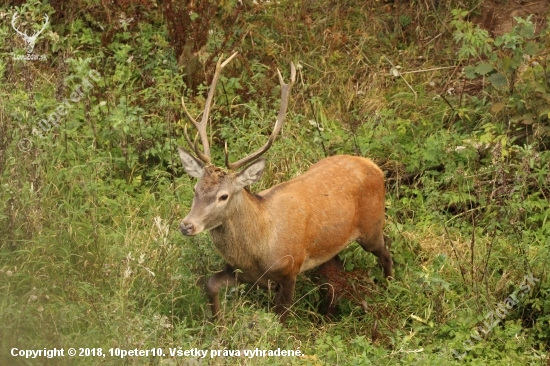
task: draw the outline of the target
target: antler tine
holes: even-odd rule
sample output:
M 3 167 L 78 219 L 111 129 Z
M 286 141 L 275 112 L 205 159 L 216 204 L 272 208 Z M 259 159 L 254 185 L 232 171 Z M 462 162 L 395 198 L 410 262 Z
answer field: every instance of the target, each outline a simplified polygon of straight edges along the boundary
M 49 23 L 49 18 L 47 14 L 44 14 L 44 16 L 45 22 L 41 29 L 32 36 L 28 36 L 26 32 L 27 31 L 23 32 L 19 31 L 15 25 L 15 22 L 18 17 L 17 11 L 12 17 L 12 19 L 11 23 L 14 30 L 19 34 L 23 36 L 32 38 L 37 36 L 42 33 Z
M 206 163 L 210 161 L 209 157 L 203 154 L 198 147 L 197 140 L 197 135 L 195 135 L 195 137 L 194 142 L 192 142 L 188 135 L 187 130 L 187 123 L 184 127 L 184 135 L 187 143 L 191 150 L 193 150 L 197 156 L 202 161 Z
M 185 113 L 197 129 L 200 136 L 203 147 L 204 153 L 200 152 L 195 141 L 194 148 L 192 145 L 189 138 L 186 133 L 186 139 L 188 143 L 195 151 L 197 155 L 204 163 L 209 164 L 211 163 L 209 142 L 206 130 L 211 106 L 217 83 L 221 74 L 222 69 L 236 56 L 238 52 L 235 52 L 222 63 L 222 57 L 220 57 L 216 65 L 215 73 L 213 78 L 211 84 L 205 105 L 201 122 L 197 122 L 190 114 L 185 105 L 183 96 L 182 99 L 182 106 Z
M 12 23 L 11 21 L 12 27 L 19 35 L 26 36 L 26 34 L 18 30 L 19 29 L 15 26 L 15 22 L 18 16 L 17 12 L 15 12 L 12 17 Z
M 194 148 L 193 143 L 190 139 L 187 132 L 187 124 L 185 124 L 184 129 L 184 135 L 187 143 L 189 147 L 193 150 Z
M 44 24 L 42 28 L 35 36 L 37 36 L 44 31 L 44 30 L 47 26 L 49 22 L 49 18 L 47 14 L 44 14 L 45 23 Z
M 228 168 L 232 170 L 235 170 L 257 159 L 267 151 L 271 146 L 280 132 L 281 129 L 284 122 L 290 94 L 290 90 L 295 82 L 296 76 L 295 64 L 291 63 L 291 78 L 289 83 L 285 84 L 282 76 L 279 70 L 277 69 L 281 87 L 281 103 L 275 126 L 267 142 L 259 149 L 253 153 L 233 163 L 229 163 L 229 156 L 226 145 L 224 153 L 225 153 L 225 163 Z

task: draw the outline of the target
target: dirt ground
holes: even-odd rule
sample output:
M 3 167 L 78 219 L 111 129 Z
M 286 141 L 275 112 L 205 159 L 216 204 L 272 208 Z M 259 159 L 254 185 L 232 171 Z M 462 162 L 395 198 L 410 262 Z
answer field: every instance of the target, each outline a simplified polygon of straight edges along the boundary
M 510 31 L 515 24 L 514 17 L 520 17 L 525 18 L 532 13 L 532 20 L 536 25 L 536 31 L 541 30 L 545 24 L 548 15 L 550 11 L 550 0 L 486 0 L 481 5 L 481 17 L 477 21 L 481 26 L 490 32 L 492 36 L 498 36 Z

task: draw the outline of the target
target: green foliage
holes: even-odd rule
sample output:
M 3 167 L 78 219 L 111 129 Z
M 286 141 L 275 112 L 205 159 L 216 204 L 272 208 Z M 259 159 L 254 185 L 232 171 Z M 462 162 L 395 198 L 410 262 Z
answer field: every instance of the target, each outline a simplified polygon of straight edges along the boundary
M 451 24 L 455 27 L 455 39 L 462 44 L 459 54 L 464 60 L 470 57 L 485 56 L 483 60 L 464 68 L 464 74 L 467 79 L 486 78 L 492 87 L 491 92 L 492 101 L 491 112 L 500 120 L 512 120 L 511 129 L 507 134 L 516 139 L 537 139 L 540 135 L 547 143 L 550 136 L 550 111 L 548 107 L 550 100 L 550 79 L 546 70 L 548 56 L 545 49 L 548 45 L 548 35 L 550 30 L 548 26 L 536 36 L 535 27 L 530 16 L 526 19 L 514 18 L 516 24 L 509 32 L 497 37 L 494 41 L 486 34 L 461 19 L 466 14 L 459 11 L 454 11 L 455 20 Z M 528 132 L 523 134 L 518 132 L 527 127 Z M 503 147 L 503 156 L 508 153 Z M 491 43 L 496 48 L 492 51 Z M 475 51 L 461 51 L 465 49 Z M 499 137 L 500 141 L 506 137 Z
M 15 61 L 12 55 L 24 53 L 24 42 L 11 30 L 10 19 L 14 9 L 0 5 L 0 309 L 0 365 L 26 362 L 9 356 L 10 348 L 79 347 L 167 349 L 302 349 L 303 358 L 222 358 L 204 361 L 190 358 L 126 358 L 128 364 L 329 364 L 355 365 L 374 364 L 541 364 L 548 356 L 550 333 L 550 224 L 549 82 L 547 69 L 550 27 L 537 32 L 533 18 L 517 19 L 514 28 L 493 40 L 484 29 L 466 20 L 467 11 L 450 9 L 459 2 L 440 3 L 438 10 L 421 1 L 409 6 L 396 2 L 400 15 L 391 14 L 383 1 L 367 5 L 350 2 L 209 2 L 215 12 L 189 2 L 192 35 L 202 31 L 192 26 L 209 23 L 211 30 L 201 49 L 191 52 L 196 64 L 176 53 L 163 11 L 142 1 L 128 1 L 124 12 L 109 2 L 88 0 L 69 5 L 31 0 L 16 9 L 31 23 L 48 13 L 52 22 L 36 44 L 35 52 L 48 55 L 47 62 Z M 217 57 L 239 49 L 239 56 L 225 69 L 217 89 L 209 127 L 214 163 L 222 165 L 225 142 L 233 161 L 262 145 L 271 131 L 279 105 L 278 68 L 287 81 L 290 61 L 297 65 L 298 75 L 283 131 L 267 155 L 269 164 L 256 192 L 294 177 L 325 156 L 343 154 L 366 156 L 378 163 L 387 176 L 387 233 L 393 240 L 394 279 L 386 282 L 374 256 L 354 244 L 340 254 L 349 273 L 345 279 L 349 289 L 334 320 L 318 315 L 319 285 L 307 274 L 300 278 L 288 326 L 281 326 L 271 311 L 274 293 L 244 286 L 223 291 L 224 319 L 213 325 L 203 291 L 207 278 L 224 265 L 206 234 L 183 239 L 177 227 L 192 203 L 194 181 L 183 174 L 175 148 L 183 142 L 182 95 L 192 115 L 200 115 Z M 486 320 L 485 316 L 515 290 L 528 272 L 541 280 L 491 331 L 466 349 L 464 344 Z M 57 124 L 44 129 L 40 123 L 62 106 L 66 107 Z M 47 364 L 73 364 L 69 358 L 43 361 Z M 98 364 L 97 358 L 84 357 L 77 364 Z M 452 351 L 467 352 L 460 361 Z M 474 92 L 456 85 L 475 85 Z M 463 76 L 453 71 L 464 65 Z M 452 28 L 456 44 L 445 41 L 451 37 Z M 77 88 L 83 94 L 71 101 Z
M 462 20 L 470 13 L 464 10 L 455 9 L 451 11 L 451 13 L 454 19 L 449 24 L 455 28 L 453 35 L 455 42 L 461 44 L 458 54 L 459 59 L 466 60 L 472 57 L 476 58 L 490 55 L 492 52 L 492 48 L 491 43 L 494 41 L 489 37 L 489 33 L 485 30 L 476 25 L 471 22 Z

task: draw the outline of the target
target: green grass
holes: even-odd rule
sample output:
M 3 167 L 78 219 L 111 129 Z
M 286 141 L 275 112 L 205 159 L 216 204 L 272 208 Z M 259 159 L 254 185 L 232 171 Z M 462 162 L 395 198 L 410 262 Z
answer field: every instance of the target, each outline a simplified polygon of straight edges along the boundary
M 550 282 L 547 264 L 550 260 L 548 120 L 542 115 L 531 124 L 519 122 L 526 112 L 542 111 L 548 90 L 539 77 L 548 58 L 546 37 L 531 39 L 541 46 L 535 64 L 526 62 L 525 83 L 514 93 L 462 77 L 461 67 L 478 59 L 457 59 L 451 24 L 454 1 L 435 9 L 429 1 L 393 4 L 321 1 L 255 5 L 223 2 L 211 21 L 213 31 L 197 56 L 200 62 L 237 49 L 240 53 L 220 82 L 212 126 L 214 162 L 222 165 L 225 140 L 234 159 L 258 148 L 270 132 L 279 105 L 276 67 L 288 78 L 290 60 L 299 68 L 283 132 L 267 155 L 268 165 L 261 182 L 251 189 L 257 192 L 303 173 L 311 164 L 331 154 L 355 154 L 373 158 L 387 174 L 387 233 L 391 238 L 396 278 L 386 283 L 374 256 L 352 243 L 343 253 L 349 293 L 340 303 L 337 317 L 327 320 L 317 311 L 321 297 L 315 272 L 300 276 L 289 322 L 283 327 L 272 312 L 275 294 L 244 285 L 222 291 L 223 319 L 213 324 L 203 288 L 209 276 L 224 267 L 207 234 L 184 239 L 177 226 L 191 207 L 194 181 L 182 171 L 175 148 L 183 143 L 182 94 L 194 114 L 203 109 L 202 85 L 191 91 L 186 85 L 191 66 L 179 63 L 166 28 L 171 19 L 147 2 L 132 1 L 125 15 L 137 19 L 122 27 L 117 21 L 121 9 L 90 0 L 88 9 L 31 0 L 19 11 L 40 18 L 43 13 L 66 15 L 52 20 L 50 32 L 39 39 L 34 51 L 48 55 L 48 62 L 13 61 L 10 54 L 24 45 L 11 28 L 12 7 L 0 7 L 0 364 L 67 365 L 80 364 L 180 365 L 184 364 L 241 365 L 369 365 L 419 364 L 545 365 L 550 348 Z M 103 76 L 43 140 L 31 133 L 38 121 L 55 109 L 93 68 Z M 469 335 L 532 273 L 539 281 L 482 340 L 475 340 Z M 268 357 L 259 358 L 170 356 L 170 350 L 301 350 L 302 358 Z M 101 349 L 107 357 L 15 358 L 9 354 L 14 349 L 70 348 Z M 108 350 L 162 349 L 166 356 L 113 358 Z M 200 82 L 211 77 L 212 64 L 201 65 Z M 402 77 L 392 77 L 390 63 L 401 66 Z M 504 101 L 508 106 L 496 114 L 491 106 Z M 19 142 L 26 137 L 33 145 L 26 151 Z M 461 362 L 453 357 L 452 349 L 466 354 Z M 529 89 L 532 74 L 541 82 Z

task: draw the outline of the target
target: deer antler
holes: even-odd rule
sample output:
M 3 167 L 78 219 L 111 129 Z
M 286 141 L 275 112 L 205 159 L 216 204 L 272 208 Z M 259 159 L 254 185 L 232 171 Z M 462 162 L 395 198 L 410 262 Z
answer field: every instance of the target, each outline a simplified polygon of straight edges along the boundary
M 21 36 L 22 36 L 24 40 L 27 44 L 27 51 L 28 53 L 32 53 L 38 36 L 43 32 L 49 23 L 49 18 L 47 14 L 44 14 L 45 23 L 39 31 L 35 33 L 31 36 L 27 35 L 26 30 L 24 33 L 18 30 L 18 29 L 15 24 L 15 22 L 18 16 L 17 12 L 16 11 L 12 17 L 12 26 L 15 31 Z
M 229 156 L 226 143 L 225 148 L 225 163 L 228 168 L 232 170 L 235 170 L 257 159 L 269 149 L 278 135 L 284 122 L 290 94 L 290 91 L 296 79 L 296 72 L 295 65 L 291 62 L 291 78 L 289 83 L 285 84 L 283 79 L 279 70 L 277 70 L 280 82 L 281 90 L 281 103 L 275 126 L 267 142 L 259 149 L 253 153 L 233 163 L 229 163 Z
M 187 133 L 186 127 L 184 130 L 185 137 L 190 147 L 194 150 L 197 155 L 206 165 L 211 163 L 209 142 L 206 129 L 213 97 L 219 77 L 220 77 L 222 69 L 236 56 L 238 52 L 235 52 L 222 63 L 222 57 L 220 57 L 216 65 L 215 73 L 210 87 L 201 122 L 199 123 L 191 116 L 185 105 L 183 96 L 182 99 L 182 106 L 186 115 L 195 126 L 200 136 L 204 152 L 200 152 L 197 145 L 196 138 L 194 143 L 192 143 Z

